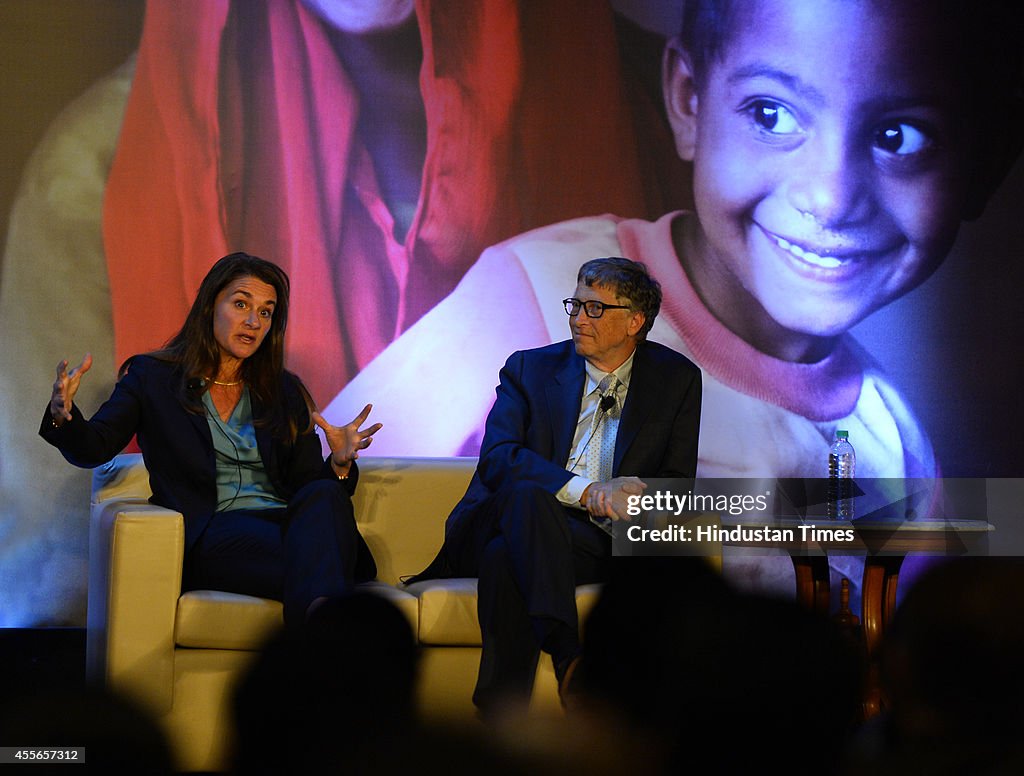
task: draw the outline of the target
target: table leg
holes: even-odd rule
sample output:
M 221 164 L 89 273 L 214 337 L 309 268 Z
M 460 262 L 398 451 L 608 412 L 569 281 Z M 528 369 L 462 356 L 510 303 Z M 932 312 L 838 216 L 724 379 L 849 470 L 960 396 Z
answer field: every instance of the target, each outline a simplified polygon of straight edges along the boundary
M 865 563 L 862 590 L 862 624 L 864 629 L 866 652 L 869 658 L 874 658 L 885 628 L 889 623 L 896 606 L 896 593 L 900 569 L 903 559 L 902 554 L 892 556 L 870 556 L 865 559 Z
M 896 592 L 903 555 L 890 556 L 873 556 L 865 559 L 862 593 L 862 623 L 864 634 L 867 671 L 864 705 L 865 720 L 881 712 L 882 696 L 878 656 L 877 652 L 886 629 L 889 625 L 896 606 Z
M 797 601 L 811 611 L 828 616 L 830 608 L 830 576 L 827 556 L 822 555 L 812 556 L 799 556 L 793 555 L 792 559 L 796 576 L 796 593 Z

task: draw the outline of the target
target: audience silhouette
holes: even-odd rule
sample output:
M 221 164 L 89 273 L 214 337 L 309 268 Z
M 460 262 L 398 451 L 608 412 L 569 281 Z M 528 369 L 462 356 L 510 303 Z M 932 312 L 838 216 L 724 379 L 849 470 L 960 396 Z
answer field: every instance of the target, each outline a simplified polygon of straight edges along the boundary
M 174 761 L 170 746 L 163 732 L 147 712 L 125 697 L 106 688 L 87 686 L 59 686 L 51 684 L 35 690 L 6 696 L 0 714 L 0 746 L 29 747 L 56 749 L 73 747 L 84 750 L 83 759 L 87 773 L 128 773 L 161 776 L 174 773 Z M 77 772 L 72 762 L 53 764 L 33 762 L 29 771 L 37 774 Z
M 583 655 L 562 716 L 524 715 L 495 726 L 449 726 L 421 718 L 415 707 L 418 650 L 408 618 L 388 599 L 365 591 L 327 600 L 312 610 L 304 626 L 276 632 L 237 688 L 233 706 L 238 731 L 232 770 L 237 774 L 292 773 L 507 775 L 524 774 L 664 776 L 699 767 L 705 773 L 771 772 L 885 776 L 898 773 L 1003 775 L 1024 769 L 1024 660 L 1024 558 L 955 559 L 934 566 L 907 591 L 885 635 L 879 656 L 884 702 L 882 715 L 859 725 L 864 667 L 860 647 L 834 622 L 812 614 L 791 601 L 738 592 L 702 559 L 650 557 L 618 561 L 583 629 Z M 96 771 L 171 774 L 175 766 L 166 738 L 154 720 L 128 700 L 100 687 L 45 685 L 28 692 L 14 681 L 0 713 L 0 745 L 85 746 L 88 764 Z M 44 773 L 56 766 L 35 765 L 32 772 Z
M 837 772 L 858 716 L 863 670 L 858 650 L 834 623 L 810 613 L 793 602 L 734 592 L 704 560 L 694 558 L 644 558 L 642 563 L 619 562 L 586 624 L 579 705 L 614 721 L 622 736 L 641 736 L 650 741 L 652 756 L 660 758 L 661 773 L 683 773 L 699 762 L 704 773 L 772 772 L 825 774 Z
M 932 567 L 907 592 L 893 618 L 881 648 L 881 677 L 886 703 L 884 713 L 864 727 L 850 760 L 850 774 L 987 774 L 1020 773 L 1024 768 L 1024 706 L 1021 702 L 1024 685 L 1024 559 L 980 557 L 949 560 Z
M 382 761 L 399 754 L 414 723 L 413 695 L 418 653 L 410 623 L 394 605 L 381 596 L 360 592 L 326 600 L 312 610 L 303 627 L 285 629 L 273 637 L 239 687 L 233 702 L 238 736 L 234 770 L 238 773 L 368 773 L 384 771 Z

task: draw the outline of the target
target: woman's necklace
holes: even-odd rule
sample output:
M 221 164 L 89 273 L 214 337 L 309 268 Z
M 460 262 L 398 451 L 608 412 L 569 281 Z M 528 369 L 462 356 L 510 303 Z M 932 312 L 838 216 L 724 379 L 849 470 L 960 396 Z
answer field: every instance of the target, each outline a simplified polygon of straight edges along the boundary
M 212 380 L 213 384 L 220 386 L 227 387 L 235 386 L 239 385 L 244 381 L 239 380 L 232 382 L 223 382 L 216 379 Z

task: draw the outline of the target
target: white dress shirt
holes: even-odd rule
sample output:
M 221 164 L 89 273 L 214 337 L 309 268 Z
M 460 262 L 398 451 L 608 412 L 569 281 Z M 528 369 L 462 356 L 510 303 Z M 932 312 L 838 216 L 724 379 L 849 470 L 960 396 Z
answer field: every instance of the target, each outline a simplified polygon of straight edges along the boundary
M 587 376 L 578 420 L 570 455 L 564 467 L 575 475 L 555 494 L 560 503 L 577 508 L 583 508 L 580 499 L 585 489 L 594 482 L 582 474 L 575 472 L 585 472 L 587 467 L 587 456 L 600 454 L 596 448 L 591 450 L 589 444 L 593 431 L 592 427 L 594 414 L 598 409 L 600 397 L 598 386 L 607 374 L 614 374 L 618 379 L 619 383 L 615 392 L 616 408 L 621 412 L 628 390 L 635 350 L 624 363 L 610 373 L 605 373 L 587 362 L 585 367 Z

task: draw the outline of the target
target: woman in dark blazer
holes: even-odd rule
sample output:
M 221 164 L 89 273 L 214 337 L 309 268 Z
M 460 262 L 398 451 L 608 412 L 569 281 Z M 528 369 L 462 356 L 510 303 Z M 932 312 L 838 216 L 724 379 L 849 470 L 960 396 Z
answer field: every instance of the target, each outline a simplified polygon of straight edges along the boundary
M 88 421 L 73 401 L 91 357 L 69 371 L 67 360 L 60 362 L 40 434 L 76 466 L 95 467 L 113 458 L 135 435 L 149 471 L 154 503 L 183 513 L 185 525 L 184 589 L 215 589 L 283 600 L 286 624 L 300 624 L 314 601 L 345 592 L 355 583 L 375 577 L 375 563 L 355 524 L 351 499 L 359 474 L 354 459 L 369 445 L 380 424 L 361 429 L 368 416 L 370 404 L 347 426 L 333 427 L 320 416 L 300 379 L 283 368 L 289 292 L 288 276 L 274 264 L 241 252 L 221 258 L 206 275 L 182 329 L 159 351 L 133 357 L 122 366 L 113 394 Z M 331 452 L 325 459 L 313 424 L 322 428 Z

